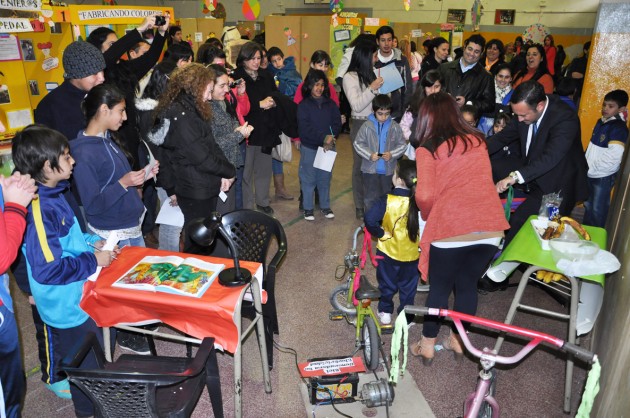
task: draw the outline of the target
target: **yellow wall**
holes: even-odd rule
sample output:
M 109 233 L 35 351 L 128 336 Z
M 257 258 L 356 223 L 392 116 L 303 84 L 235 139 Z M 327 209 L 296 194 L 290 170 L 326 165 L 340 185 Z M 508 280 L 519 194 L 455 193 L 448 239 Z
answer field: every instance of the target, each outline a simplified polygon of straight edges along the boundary
M 593 37 L 583 91 L 580 103 L 579 114 L 582 130 L 582 143 L 586 149 L 597 120 L 601 117 L 601 106 L 605 94 L 616 89 L 622 89 L 630 93 L 630 79 L 627 75 L 628 68 L 625 47 L 630 39 L 630 33 L 597 33 Z

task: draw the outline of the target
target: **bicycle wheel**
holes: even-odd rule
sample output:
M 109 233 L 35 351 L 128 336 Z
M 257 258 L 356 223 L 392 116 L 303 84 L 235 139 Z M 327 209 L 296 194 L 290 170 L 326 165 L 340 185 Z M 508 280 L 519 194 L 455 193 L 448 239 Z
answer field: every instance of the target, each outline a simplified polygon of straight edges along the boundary
M 349 316 L 356 316 L 356 309 L 350 300 L 348 302 L 348 293 L 349 283 L 346 283 L 335 288 L 331 293 L 329 300 L 334 309 L 338 310 Z
M 363 350 L 366 367 L 370 370 L 376 370 L 379 364 L 379 357 L 380 339 L 376 325 L 372 317 L 366 316 L 364 319 L 361 331 L 361 342 L 363 346 Z

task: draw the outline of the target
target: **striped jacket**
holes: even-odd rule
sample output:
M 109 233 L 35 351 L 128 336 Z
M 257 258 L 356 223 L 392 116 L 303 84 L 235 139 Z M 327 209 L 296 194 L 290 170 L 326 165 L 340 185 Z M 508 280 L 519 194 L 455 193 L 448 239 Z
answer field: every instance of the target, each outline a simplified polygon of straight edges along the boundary
M 89 317 L 79 306 L 84 282 L 96 270 L 97 260 L 88 244 L 93 244 L 101 238 L 97 236 L 83 233 L 73 212 L 62 194 L 68 186 L 68 181 L 62 181 L 55 187 L 47 187 L 38 183 L 39 199 L 32 200 L 27 217 L 27 227 L 22 250 L 26 258 L 30 287 L 40 315 L 45 323 L 53 327 L 64 329 L 75 327 L 85 322 Z

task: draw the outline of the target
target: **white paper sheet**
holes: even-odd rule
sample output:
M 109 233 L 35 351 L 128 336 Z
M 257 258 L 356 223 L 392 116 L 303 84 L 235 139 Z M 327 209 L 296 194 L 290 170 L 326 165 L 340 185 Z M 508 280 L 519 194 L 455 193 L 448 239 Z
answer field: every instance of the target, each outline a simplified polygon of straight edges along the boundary
M 171 206 L 168 199 L 161 205 L 161 208 L 156 219 L 156 223 L 161 224 L 169 225 L 179 227 L 183 227 L 184 223 L 184 216 L 179 206 Z
M 8 123 L 11 129 L 15 129 L 27 126 L 33 123 L 32 113 L 30 109 L 21 109 L 23 110 L 12 111 L 6 112 Z
M 119 240 L 118 233 L 114 230 L 108 237 L 105 243 L 101 250 L 113 251 L 114 247 L 118 244 Z M 96 270 L 92 275 L 87 278 L 91 281 L 96 281 L 103 267 L 99 265 Z
M 314 162 L 313 167 L 326 171 L 331 172 L 338 152 L 332 150 L 326 151 L 321 147 L 318 147 L 317 153 Z
M 156 164 L 156 160 L 153 155 L 148 145 L 143 141 L 143 143 L 146 148 L 148 152 L 149 160 L 148 164 L 144 167 L 145 172 L 144 181 L 147 181 L 152 171 Z
M 381 94 L 387 94 L 400 88 L 404 86 L 404 82 L 401 75 L 394 64 L 390 64 L 377 69 L 375 67 L 374 71 L 377 77 L 381 76 L 384 80 L 384 84 L 380 87 L 379 92 Z

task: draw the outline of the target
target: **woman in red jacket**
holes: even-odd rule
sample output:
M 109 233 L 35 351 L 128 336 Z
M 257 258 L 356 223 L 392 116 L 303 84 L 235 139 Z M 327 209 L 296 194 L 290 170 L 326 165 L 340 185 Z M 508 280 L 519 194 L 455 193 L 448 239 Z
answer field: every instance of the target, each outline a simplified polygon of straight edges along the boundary
M 438 92 L 423 99 L 418 112 L 418 127 L 412 139 L 416 148 L 417 180 L 416 201 L 426 225 L 420 241 L 421 254 L 419 264 L 419 269 L 424 280 L 431 283 L 426 305 L 433 308 L 447 308 L 450 294 L 455 293 L 453 310 L 475 315 L 477 307 L 477 284 L 495 253 L 505 230 L 509 227 L 492 179 L 490 162 L 483 134 L 465 122 L 454 99 L 446 93 Z M 430 365 L 434 356 L 434 346 L 440 327 L 437 317 L 427 316 L 424 320 L 422 338 L 410 347 L 414 356 L 422 356 L 424 365 Z M 463 354 L 461 340 L 456 333 L 452 332 L 443 346 L 459 357 Z

